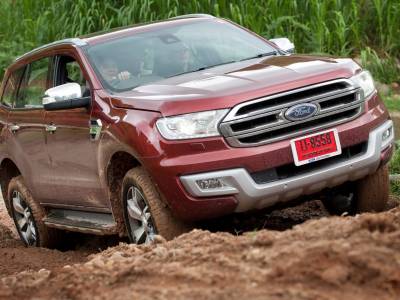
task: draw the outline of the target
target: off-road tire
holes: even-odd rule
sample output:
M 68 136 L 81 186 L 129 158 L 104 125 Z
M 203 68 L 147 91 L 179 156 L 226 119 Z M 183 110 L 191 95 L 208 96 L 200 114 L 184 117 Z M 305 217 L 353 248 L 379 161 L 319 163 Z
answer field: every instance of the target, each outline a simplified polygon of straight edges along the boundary
M 355 203 L 355 213 L 370 212 L 380 212 L 384 210 L 387 204 L 389 197 L 389 174 L 387 165 L 379 168 L 376 172 L 356 182 Z
M 13 178 L 9 183 L 7 196 L 8 202 L 10 206 L 11 215 L 13 219 L 19 235 L 21 239 L 26 246 L 31 246 L 52 248 L 56 246 L 59 238 L 59 234 L 58 230 L 52 228 L 48 228 L 42 221 L 45 215 L 45 211 L 33 198 L 31 194 L 25 184 L 22 176 L 18 176 Z M 12 195 L 14 191 L 18 191 L 22 195 L 23 199 L 28 206 L 33 217 L 36 230 L 36 242 L 32 245 L 28 245 L 22 236 L 18 228 L 15 213 L 12 202 Z
M 122 192 L 121 198 L 123 207 L 124 219 L 130 241 L 135 242 L 130 229 L 127 208 L 127 193 L 129 188 L 133 186 L 137 187 L 144 197 L 150 210 L 152 220 L 155 226 L 156 234 L 160 235 L 167 240 L 170 240 L 190 230 L 191 228 L 189 224 L 185 223 L 173 216 L 171 211 L 167 205 L 161 200 L 161 197 L 150 177 L 142 167 L 135 167 L 127 172 L 123 180 L 121 192 Z

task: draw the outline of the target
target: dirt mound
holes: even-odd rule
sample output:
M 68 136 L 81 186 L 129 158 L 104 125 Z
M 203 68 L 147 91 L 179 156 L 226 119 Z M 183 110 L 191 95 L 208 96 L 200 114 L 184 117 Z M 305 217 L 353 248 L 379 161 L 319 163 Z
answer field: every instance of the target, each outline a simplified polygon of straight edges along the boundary
M 25 272 L 22 276 L 26 276 L 26 272 L 32 272 L 35 279 L 38 275 L 34 272 L 41 270 L 44 265 L 49 269 L 55 271 L 69 263 L 69 264 L 87 261 L 87 256 L 89 252 L 84 250 L 80 251 L 71 251 L 61 252 L 56 250 L 52 250 L 39 248 L 26 248 L 18 238 L 13 221 L 8 215 L 1 197 L 0 198 L 0 278 L 21 272 Z
M 290 299 L 396 299 L 400 293 L 400 208 L 395 208 L 390 211 L 379 214 L 366 214 L 353 217 L 333 217 L 310 221 L 283 232 L 262 230 L 257 232 L 251 232 L 239 237 L 226 233 L 211 233 L 206 231 L 196 230 L 167 243 L 162 238 L 158 238 L 155 244 L 150 246 L 139 246 L 122 244 L 90 257 L 90 261 L 83 264 L 69 265 L 57 270 L 42 270 L 38 272 L 25 272 L 15 275 L 3 277 L 0 281 L 0 295 L 8 299 L 26 298 L 55 299 L 189 299 Z
M 5 226 L 0 223 L 0 247 L 4 242 L 8 240 L 13 239 L 13 235 L 11 231 L 8 227 Z

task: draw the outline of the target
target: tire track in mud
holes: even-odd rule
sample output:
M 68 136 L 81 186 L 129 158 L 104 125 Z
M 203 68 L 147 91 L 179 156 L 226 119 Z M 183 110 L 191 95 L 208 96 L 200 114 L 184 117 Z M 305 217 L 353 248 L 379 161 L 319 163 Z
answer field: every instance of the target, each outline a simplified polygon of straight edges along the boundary
M 90 236 L 70 236 L 70 243 L 78 245 L 66 251 L 33 248 L 26 248 L 16 239 L 15 234 L 8 228 L 12 223 L 0 204 L 0 298 L 9 299 L 32 298 L 49 299 L 67 298 L 71 299 L 106 298 L 125 299 L 135 297 L 143 299 L 241 299 L 245 297 L 256 299 L 312 299 L 319 298 L 340 299 L 344 298 L 361 299 L 395 299 L 400 292 L 400 207 L 384 213 L 359 215 L 354 217 L 329 217 L 320 201 L 310 201 L 295 207 L 230 218 L 225 218 L 202 226 L 215 231 L 231 231 L 233 235 L 227 232 L 212 233 L 202 230 L 195 230 L 168 243 L 159 237 L 155 245 L 141 246 L 122 244 L 117 245 L 117 240 L 111 241 L 116 245 L 100 253 L 110 242 Z M 253 231 L 264 228 L 283 230 L 277 231 L 265 230 Z M 234 234 L 249 231 L 240 236 Z M 392 201 L 391 206 L 397 205 Z

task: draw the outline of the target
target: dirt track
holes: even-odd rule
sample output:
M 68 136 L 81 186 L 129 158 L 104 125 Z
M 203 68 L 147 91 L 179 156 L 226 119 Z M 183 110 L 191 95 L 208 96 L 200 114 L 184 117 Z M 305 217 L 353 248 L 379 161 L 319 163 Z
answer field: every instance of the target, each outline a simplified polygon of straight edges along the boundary
M 369 214 L 353 217 L 323 217 L 317 220 L 311 220 L 284 231 L 261 230 L 249 232 L 241 236 L 197 230 L 169 242 L 160 239 L 153 246 L 139 246 L 122 244 L 86 258 L 86 254 L 99 252 L 95 246 L 76 251 L 60 252 L 55 250 L 27 249 L 15 241 L 7 228 L 0 226 L 0 250 L 5 250 L 0 255 L 0 298 L 9 299 L 34 298 L 41 299 L 244 299 L 398 299 L 400 294 L 400 207 L 381 214 Z M 264 218 L 264 225 L 279 225 L 287 222 L 298 223 L 319 202 L 314 202 L 281 212 L 272 212 Z M 13 260 L 4 256 L 11 251 L 17 251 L 19 256 Z M 0 223 L 7 223 L 6 219 L 0 209 Z M 311 217 L 320 217 L 326 214 L 321 207 L 319 216 L 312 213 Z M 14 269 L 10 267 L 16 260 L 19 267 Z M 32 260 L 40 263 L 32 265 Z

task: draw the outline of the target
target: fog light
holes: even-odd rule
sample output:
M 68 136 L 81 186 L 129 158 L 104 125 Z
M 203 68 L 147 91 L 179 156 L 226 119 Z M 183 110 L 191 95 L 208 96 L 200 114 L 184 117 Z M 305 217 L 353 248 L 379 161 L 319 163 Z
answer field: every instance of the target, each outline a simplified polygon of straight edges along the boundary
M 382 133 L 382 141 L 385 141 L 391 136 L 392 132 L 392 127 L 389 128 Z
M 196 184 L 203 190 L 215 189 L 222 188 L 226 186 L 223 181 L 219 178 L 208 178 L 206 179 L 196 180 Z

